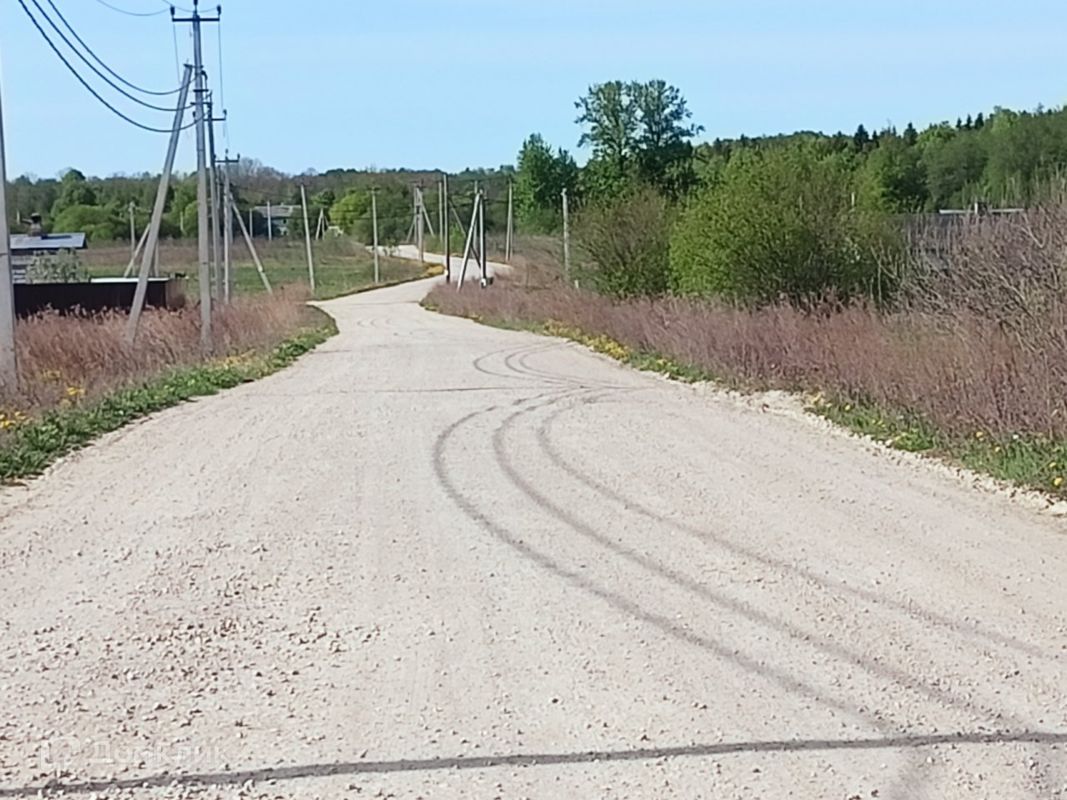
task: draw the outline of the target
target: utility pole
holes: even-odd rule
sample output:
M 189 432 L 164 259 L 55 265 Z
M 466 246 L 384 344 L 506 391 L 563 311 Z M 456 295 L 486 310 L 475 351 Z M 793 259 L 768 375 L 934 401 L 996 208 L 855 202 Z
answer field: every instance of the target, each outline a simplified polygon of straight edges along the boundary
M 309 282 L 312 295 L 314 295 L 316 290 L 315 272 L 308 213 L 306 190 L 305 186 L 301 183 L 301 195 L 306 245 L 307 260 L 309 273 Z
M 236 280 L 235 269 L 232 262 L 233 240 L 233 214 L 234 204 L 229 169 L 230 165 L 239 163 L 241 158 L 230 159 L 227 151 L 226 157 L 219 162 L 222 166 L 223 192 L 222 202 L 224 210 L 222 218 L 223 222 L 223 268 L 224 300 L 228 304 L 232 301 Z
M 212 321 L 212 300 L 210 260 L 207 155 L 205 104 L 206 83 L 203 65 L 201 26 L 203 22 L 218 23 L 221 16 L 221 6 L 218 7 L 218 17 L 204 17 L 199 12 L 199 0 L 193 0 L 193 13 L 191 17 L 181 18 L 176 17 L 172 6 L 172 21 L 176 23 L 191 23 L 193 28 L 195 87 L 197 162 L 198 237 L 199 285 L 201 328 L 200 335 L 202 349 L 206 352 L 213 350 Z
M 132 200 L 128 206 L 128 211 L 130 230 L 131 261 L 136 259 L 137 247 L 137 241 L 135 217 L 135 204 Z
M 514 228 L 514 200 L 513 183 L 509 181 L 508 188 L 508 200 L 507 221 L 505 255 L 505 262 L 510 264 L 512 260 L 513 250 Z
M 481 276 L 480 283 L 482 288 L 488 287 L 489 283 L 486 238 L 485 209 L 486 199 L 484 190 L 480 190 L 479 215 L 478 219 L 479 229 L 479 242 L 480 256 Z
M 220 261 L 220 209 L 217 158 L 215 143 L 214 125 L 216 121 L 213 109 L 213 100 L 209 97 L 207 104 L 207 113 L 209 149 L 209 182 L 210 182 L 212 271 L 214 280 L 214 297 L 217 302 L 222 302 L 224 293 L 222 268 Z
M 562 191 L 563 234 L 564 266 L 564 274 L 565 280 L 569 282 L 570 276 L 570 240 L 569 217 L 569 201 L 567 189 L 565 187 Z
M 372 221 L 373 243 L 374 267 L 374 284 L 380 283 L 380 262 L 377 209 L 377 188 L 371 189 L 372 199 Z
M 267 200 L 267 235 L 268 241 L 272 241 L 273 237 L 273 223 L 272 206 L 271 201 Z M 249 226 L 251 229 L 251 221 Z
M 419 261 L 424 263 L 425 259 L 424 224 L 424 210 L 423 197 L 421 187 L 416 186 L 414 191 L 415 203 L 415 218 L 416 240 L 419 256 Z
M 18 376 L 15 343 L 15 317 L 13 276 L 11 262 L 10 232 L 8 222 L 6 199 L 6 173 L 2 105 L 0 98 L 0 387 L 13 391 L 18 388 Z
M 193 67 L 186 65 L 182 83 L 177 102 L 170 140 L 150 221 L 145 232 L 146 236 L 135 295 L 127 323 L 126 342 L 132 346 L 136 338 L 140 316 L 143 310 L 147 292 L 149 274 L 153 261 L 157 257 L 159 237 L 170 181 L 181 132 L 188 95 L 193 76 Z
M 443 183 L 439 181 L 438 184 L 438 224 L 440 236 L 443 241 L 445 235 L 444 231 L 446 224 L 445 209 L 443 187 Z
M 446 283 L 451 283 L 451 259 L 450 236 L 451 226 L 447 218 L 448 202 L 448 175 L 444 174 L 442 182 L 443 208 L 445 216 L 443 222 L 442 231 L 445 265 L 445 279 Z
M 272 295 L 273 291 L 260 259 L 256 250 L 248 227 L 246 227 L 244 221 L 231 195 L 232 209 L 239 226 L 244 239 L 265 289 L 267 293 Z

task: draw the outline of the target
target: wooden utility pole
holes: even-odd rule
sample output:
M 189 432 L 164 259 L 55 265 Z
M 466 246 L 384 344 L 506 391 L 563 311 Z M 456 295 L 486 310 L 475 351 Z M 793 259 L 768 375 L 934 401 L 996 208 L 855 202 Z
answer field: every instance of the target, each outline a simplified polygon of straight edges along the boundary
M 309 224 L 309 220 L 306 191 L 306 187 L 302 183 L 301 188 L 301 195 L 306 245 L 306 249 L 309 277 L 309 282 L 312 295 L 316 292 L 315 270 L 313 256 L 311 234 Z
M 18 389 L 18 375 L 15 345 L 15 314 L 13 274 L 11 260 L 10 232 L 8 222 L 6 199 L 6 167 L 2 107 L 2 99 L 0 99 L 0 387 L 12 391 Z
M 570 239 L 569 216 L 569 201 L 567 189 L 565 187 L 562 191 L 563 236 L 564 262 L 564 277 L 569 283 L 570 273 Z
M 204 17 L 198 12 L 199 0 L 194 0 L 192 17 L 182 18 L 175 17 L 173 5 L 171 12 L 173 22 L 192 23 L 194 46 L 194 61 L 196 124 L 198 226 L 198 255 L 199 267 L 198 274 L 200 301 L 201 335 L 201 347 L 206 352 L 213 350 L 212 322 L 212 303 L 210 237 L 208 186 L 207 138 L 205 106 L 206 86 L 206 77 L 203 66 L 201 26 L 204 22 L 218 22 L 221 17 Z
M 135 342 L 140 318 L 144 308 L 150 271 L 158 248 L 159 236 L 169 188 L 169 184 L 180 137 L 185 108 L 192 79 L 193 67 L 186 65 L 175 113 L 170 139 L 151 217 L 148 227 L 137 284 L 125 335 L 127 343 L 131 345 Z M 201 255 L 204 250 L 202 242 Z M 201 272 L 204 266 L 201 262 Z
M 373 245 L 374 267 L 374 284 L 380 283 L 380 258 L 378 228 L 377 203 L 377 188 L 371 190 L 372 198 L 372 225 Z

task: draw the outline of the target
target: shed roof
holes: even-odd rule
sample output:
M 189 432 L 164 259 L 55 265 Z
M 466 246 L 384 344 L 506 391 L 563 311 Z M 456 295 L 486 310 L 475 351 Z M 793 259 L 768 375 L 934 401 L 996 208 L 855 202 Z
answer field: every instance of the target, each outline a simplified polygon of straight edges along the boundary
M 86 248 L 86 233 L 58 233 L 38 236 L 22 235 L 11 235 L 11 252 L 42 252 L 66 250 L 78 250 Z

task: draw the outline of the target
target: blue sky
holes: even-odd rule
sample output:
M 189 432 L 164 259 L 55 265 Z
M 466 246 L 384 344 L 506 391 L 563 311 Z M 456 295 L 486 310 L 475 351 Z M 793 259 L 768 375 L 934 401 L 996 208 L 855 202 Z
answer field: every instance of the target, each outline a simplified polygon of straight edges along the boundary
M 230 149 L 290 172 L 366 166 L 457 169 L 511 163 L 523 138 L 533 131 L 574 152 L 579 133 L 572 104 L 591 82 L 660 77 L 681 87 L 706 138 L 810 129 L 854 131 L 856 125 L 923 124 L 1001 106 L 1020 108 L 1061 105 L 1067 98 L 1067 72 L 1061 56 L 1067 41 L 1067 4 L 1061 0 L 893 0 L 658 0 L 406 0 L 399 2 L 352 0 L 223 0 L 224 88 Z M 166 138 L 139 131 L 110 116 L 64 69 L 24 16 L 16 0 L 6 0 L 0 10 L 0 53 L 9 174 L 53 175 L 71 165 L 98 175 L 160 170 Z M 93 0 L 52 0 L 86 40 L 119 73 L 149 88 L 168 88 L 177 82 L 170 15 L 141 18 L 121 16 Z M 206 27 L 205 60 L 218 90 L 216 31 Z M 163 0 L 107 0 L 133 11 L 165 10 Z M 134 111 L 139 120 L 167 125 L 165 115 Z M 192 54 L 186 28 L 178 38 L 183 60 Z M 187 170 L 195 161 L 187 141 L 178 164 Z

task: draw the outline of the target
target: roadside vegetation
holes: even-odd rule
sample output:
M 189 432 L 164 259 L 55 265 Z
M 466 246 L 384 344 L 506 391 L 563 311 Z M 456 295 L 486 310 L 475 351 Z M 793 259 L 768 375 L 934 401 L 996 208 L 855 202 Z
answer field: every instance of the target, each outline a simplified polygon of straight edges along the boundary
M 214 326 L 216 352 L 206 359 L 200 351 L 198 318 L 195 312 L 147 312 L 142 318 L 140 335 L 133 348 L 124 344 L 125 314 L 104 314 L 93 317 L 42 315 L 19 321 L 16 338 L 21 376 L 18 393 L 0 394 L 0 483 L 35 475 L 59 457 L 139 417 L 197 396 L 208 395 L 281 369 L 334 333 L 333 320 L 307 305 L 303 293 L 283 293 L 246 297 L 217 310 Z
M 1056 496 L 1067 497 L 1067 200 L 1061 173 L 1067 165 L 1067 111 L 1020 113 L 1000 110 L 955 124 L 830 136 L 807 134 L 693 146 L 696 128 L 678 90 L 653 83 L 595 85 L 579 103 L 582 141 L 593 148 L 589 165 L 573 173 L 569 156 L 530 136 L 520 152 L 517 182 L 522 224 L 549 234 L 556 224 L 546 203 L 566 186 L 576 200 L 572 272 L 542 270 L 540 281 L 520 274 L 489 291 L 436 289 L 426 303 L 445 313 L 572 338 L 618 360 L 684 380 L 713 380 L 743 390 L 778 388 L 804 394 L 810 410 L 895 448 L 931 454 Z M 950 206 L 975 212 L 949 216 L 924 213 Z M 993 206 L 1013 206 L 1013 214 L 984 213 Z

